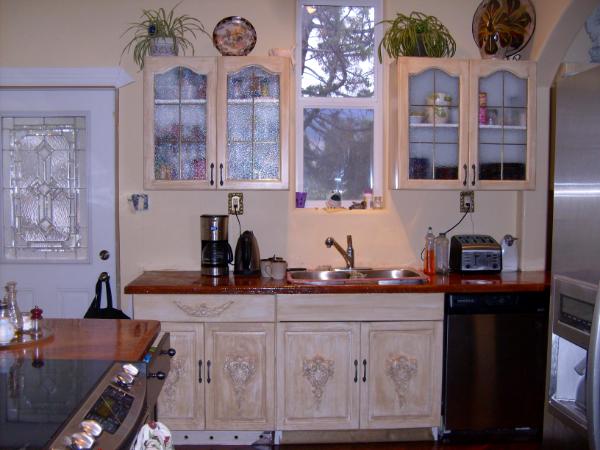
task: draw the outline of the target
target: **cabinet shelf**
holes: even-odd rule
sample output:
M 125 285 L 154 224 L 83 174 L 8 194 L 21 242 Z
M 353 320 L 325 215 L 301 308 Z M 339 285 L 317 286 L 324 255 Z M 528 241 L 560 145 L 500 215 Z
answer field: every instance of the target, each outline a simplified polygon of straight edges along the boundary
M 435 123 L 437 124 L 429 123 L 414 123 L 409 125 L 412 128 L 456 128 L 458 127 L 458 123 Z
M 180 99 L 182 100 L 176 99 L 155 99 L 154 102 L 155 105 L 200 105 L 208 103 L 205 99 Z
M 481 129 L 495 129 L 514 130 L 527 130 L 527 126 L 517 125 L 488 125 L 480 124 L 479 127 Z
M 271 97 L 250 97 L 252 98 L 232 99 L 228 99 L 227 102 L 229 104 L 241 104 L 262 103 L 266 103 L 277 104 L 279 103 L 279 99 Z

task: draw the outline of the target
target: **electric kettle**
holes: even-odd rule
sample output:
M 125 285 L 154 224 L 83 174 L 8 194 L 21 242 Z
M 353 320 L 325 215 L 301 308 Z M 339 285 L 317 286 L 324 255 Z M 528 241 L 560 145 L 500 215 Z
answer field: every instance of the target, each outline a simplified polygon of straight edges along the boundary
M 234 274 L 241 275 L 260 275 L 260 255 L 257 241 L 252 231 L 246 230 L 240 236 L 236 244 L 234 262 Z

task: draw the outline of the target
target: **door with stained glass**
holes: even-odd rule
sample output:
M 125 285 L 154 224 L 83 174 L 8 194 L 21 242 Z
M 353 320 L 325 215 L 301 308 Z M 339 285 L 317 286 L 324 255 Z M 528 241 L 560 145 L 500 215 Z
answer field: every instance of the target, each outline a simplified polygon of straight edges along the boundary
M 0 285 L 12 280 L 17 281 L 18 301 L 21 308 L 27 310 L 38 304 L 46 317 L 82 317 L 92 299 L 96 280 L 101 272 L 106 271 L 113 277 L 113 290 L 116 286 L 115 183 L 115 89 L 0 89 L 1 154 L 0 173 L 2 224 L 0 235 Z
M 289 59 L 280 57 L 221 57 L 219 64 L 217 131 L 218 187 L 226 189 L 288 189 L 288 180 L 289 74 Z

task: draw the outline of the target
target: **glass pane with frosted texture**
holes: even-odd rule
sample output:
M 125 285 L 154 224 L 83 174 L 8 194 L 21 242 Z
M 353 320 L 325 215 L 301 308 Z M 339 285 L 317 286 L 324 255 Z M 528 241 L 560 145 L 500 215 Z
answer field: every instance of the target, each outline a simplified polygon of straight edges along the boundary
M 521 108 L 519 107 L 515 108 L 509 107 L 504 109 L 504 126 L 527 127 L 527 112 L 526 108 Z
M 280 74 L 272 73 L 261 66 L 251 65 L 229 74 L 227 78 L 227 179 L 234 180 L 274 180 L 280 178 L 281 151 L 280 146 L 281 125 L 280 120 Z
M 197 73 L 187 68 L 181 67 L 181 100 L 190 100 L 194 101 L 206 100 L 207 84 L 207 75 Z
M 504 105 L 510 107 L 527 107 L 527 79 L 521 78 L 507 71 L 503 71 L 503 81 Z
M 410 105 L 419 105 L 423 106 L 427 104 L 427 97 L 434 89 L 434 69 L 430 69 L 418 74 L 413 74 L 409 76 L 409 99 Z
M 361 200 L 365 189 L 372 188 L 373 154 L 373 128 L 374 112 L 370 109 L 346 109 L 312 108 L 304 110 L 304 135 L 303 150 L 304 190 L 308 192 L 308 198 L 312 200 L 325 200 L 331 190 L 341 191 L 343 200 Z
M 434 178 L 442 180 L 456 180 L 458 177 L 458 144 L 435 144 L 434 161 Z
M 481 144 L 479 152 L 479 171 L 478 178 L 482 180 L 502 180 L 502 145 L 490 144 Z
M 207 180 L 206 161 L 206 146 L 199 143 L 186 143 L 181 145 L 181 164 L 182 178 L 189 180 Z
M 504 129 L 504 144 L 517 144 L 526 145 L 527 134 L 526 130 L 518 129 Z
M 88 222 L 85 154 L 86 150 L 85 139 L 79 138 L 79 134 L 85 135 L 85 117 L 70 117 L 49 116 L 39 117 L 2 118 L 2 158 L 3 222 L 4 238 L 3 259 L 32 262 L 53 260 L 70 261 L 86 261 L 88 257 L 87 238 Z
M 503 104 L 503 72 L 497 71 L 486 77 L 479 78 L 479 92 L 486 94 L 487 107 L 501 107 Z
M 206 136 L 207 132 L 206 127 L 206 105 L 181 105 L 181 141 L 187 143 L 206 143 Z
M 274 180 L 279 179 L 279 147 L 277 143 L 258 143 L 255 147 L 255 155 L 253 171 L 253 178 L 260 180 Z
M 165 143 L 155 146 L 155 179 L 160 180 L 175 180 L 179 178 L 179 148 L 178 143 Z
M 410 179 L 433 179 L 433 167 L 434 143 L 416 143 L 414 144 L 410 144 L 409 149 L 409 172 L 408 174 Z
M 306 97 L 372 97 L 374 93 L 375 44 L 374 40 L 375 20 L 375 11 L 373 7 L 349 6 L 307 5 L 302 8 L 301 14 L 302 50 L 303 60 L 299 62 L 302 70 L 301 83 L 302 95 Z
M 433 143 L 433 126 L 411 126 L 409 129 L 409 142 L 414 143 Z
M 479 126 L 479 144 L 498 144 L 502 143 L 503 139 L 503 131 L 501 128 L 497 127 L 483 126 Z
M 504 157 L 502 178 L 505 180 L 526 180 L 526 145 L 504 145 Z
M 179 100 L 179 66 L 164 73 L 154 75 L 154 100 Z
M 438 126 L 434 128 L 434 138 L 436 143 L 457 144 L 459 139 L 458 127 L 454 126 Z
M 230 143 L 228 147 L 228 168 L 226 178 L 229 180 L 248 180 L 253 179 L 253 147 L 251 143 Z

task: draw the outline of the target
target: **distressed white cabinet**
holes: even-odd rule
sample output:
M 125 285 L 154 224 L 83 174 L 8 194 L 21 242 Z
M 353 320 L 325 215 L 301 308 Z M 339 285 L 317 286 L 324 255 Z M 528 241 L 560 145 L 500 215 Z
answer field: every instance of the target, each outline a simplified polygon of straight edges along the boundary
M 148 189 L 288 189 L 289 94 L 290 61 L 285 57 L 154 57 L 146 59 L 144 73 L 144 187 Z
M 536 67 L 533 61 L 462 60 L 441 58 L 407 58 L 397 58 L 390 67 L 390 179 L 392 189 L 529 189 L 535 187 Z
M 284 322 L 277 323 L 277 428 L 285 430 L 358 429 L 433 427 L 440 425 L 441 398 L 443 298 L 441 294 L 395 294 L 364 295 L 294 295 L 278 301 L 278 319 Z M 327 322 L 334 314 L 347 322 Z M 289 322 L 294 316 L 307 322 Z M 365 318 L 371 321 L 358 322 Z
M 171 345 L 177 352 L 172 361 L 172 368 L 158 401 L 158 418 L 173 430 L 265 430 L 274 428 L 274 381 L 275 373 L 274 298 L 270 296 L 213 296 L 191 295 L 134 295 L 135 318 L 161 320 L 161 328 L 171 333 Z

